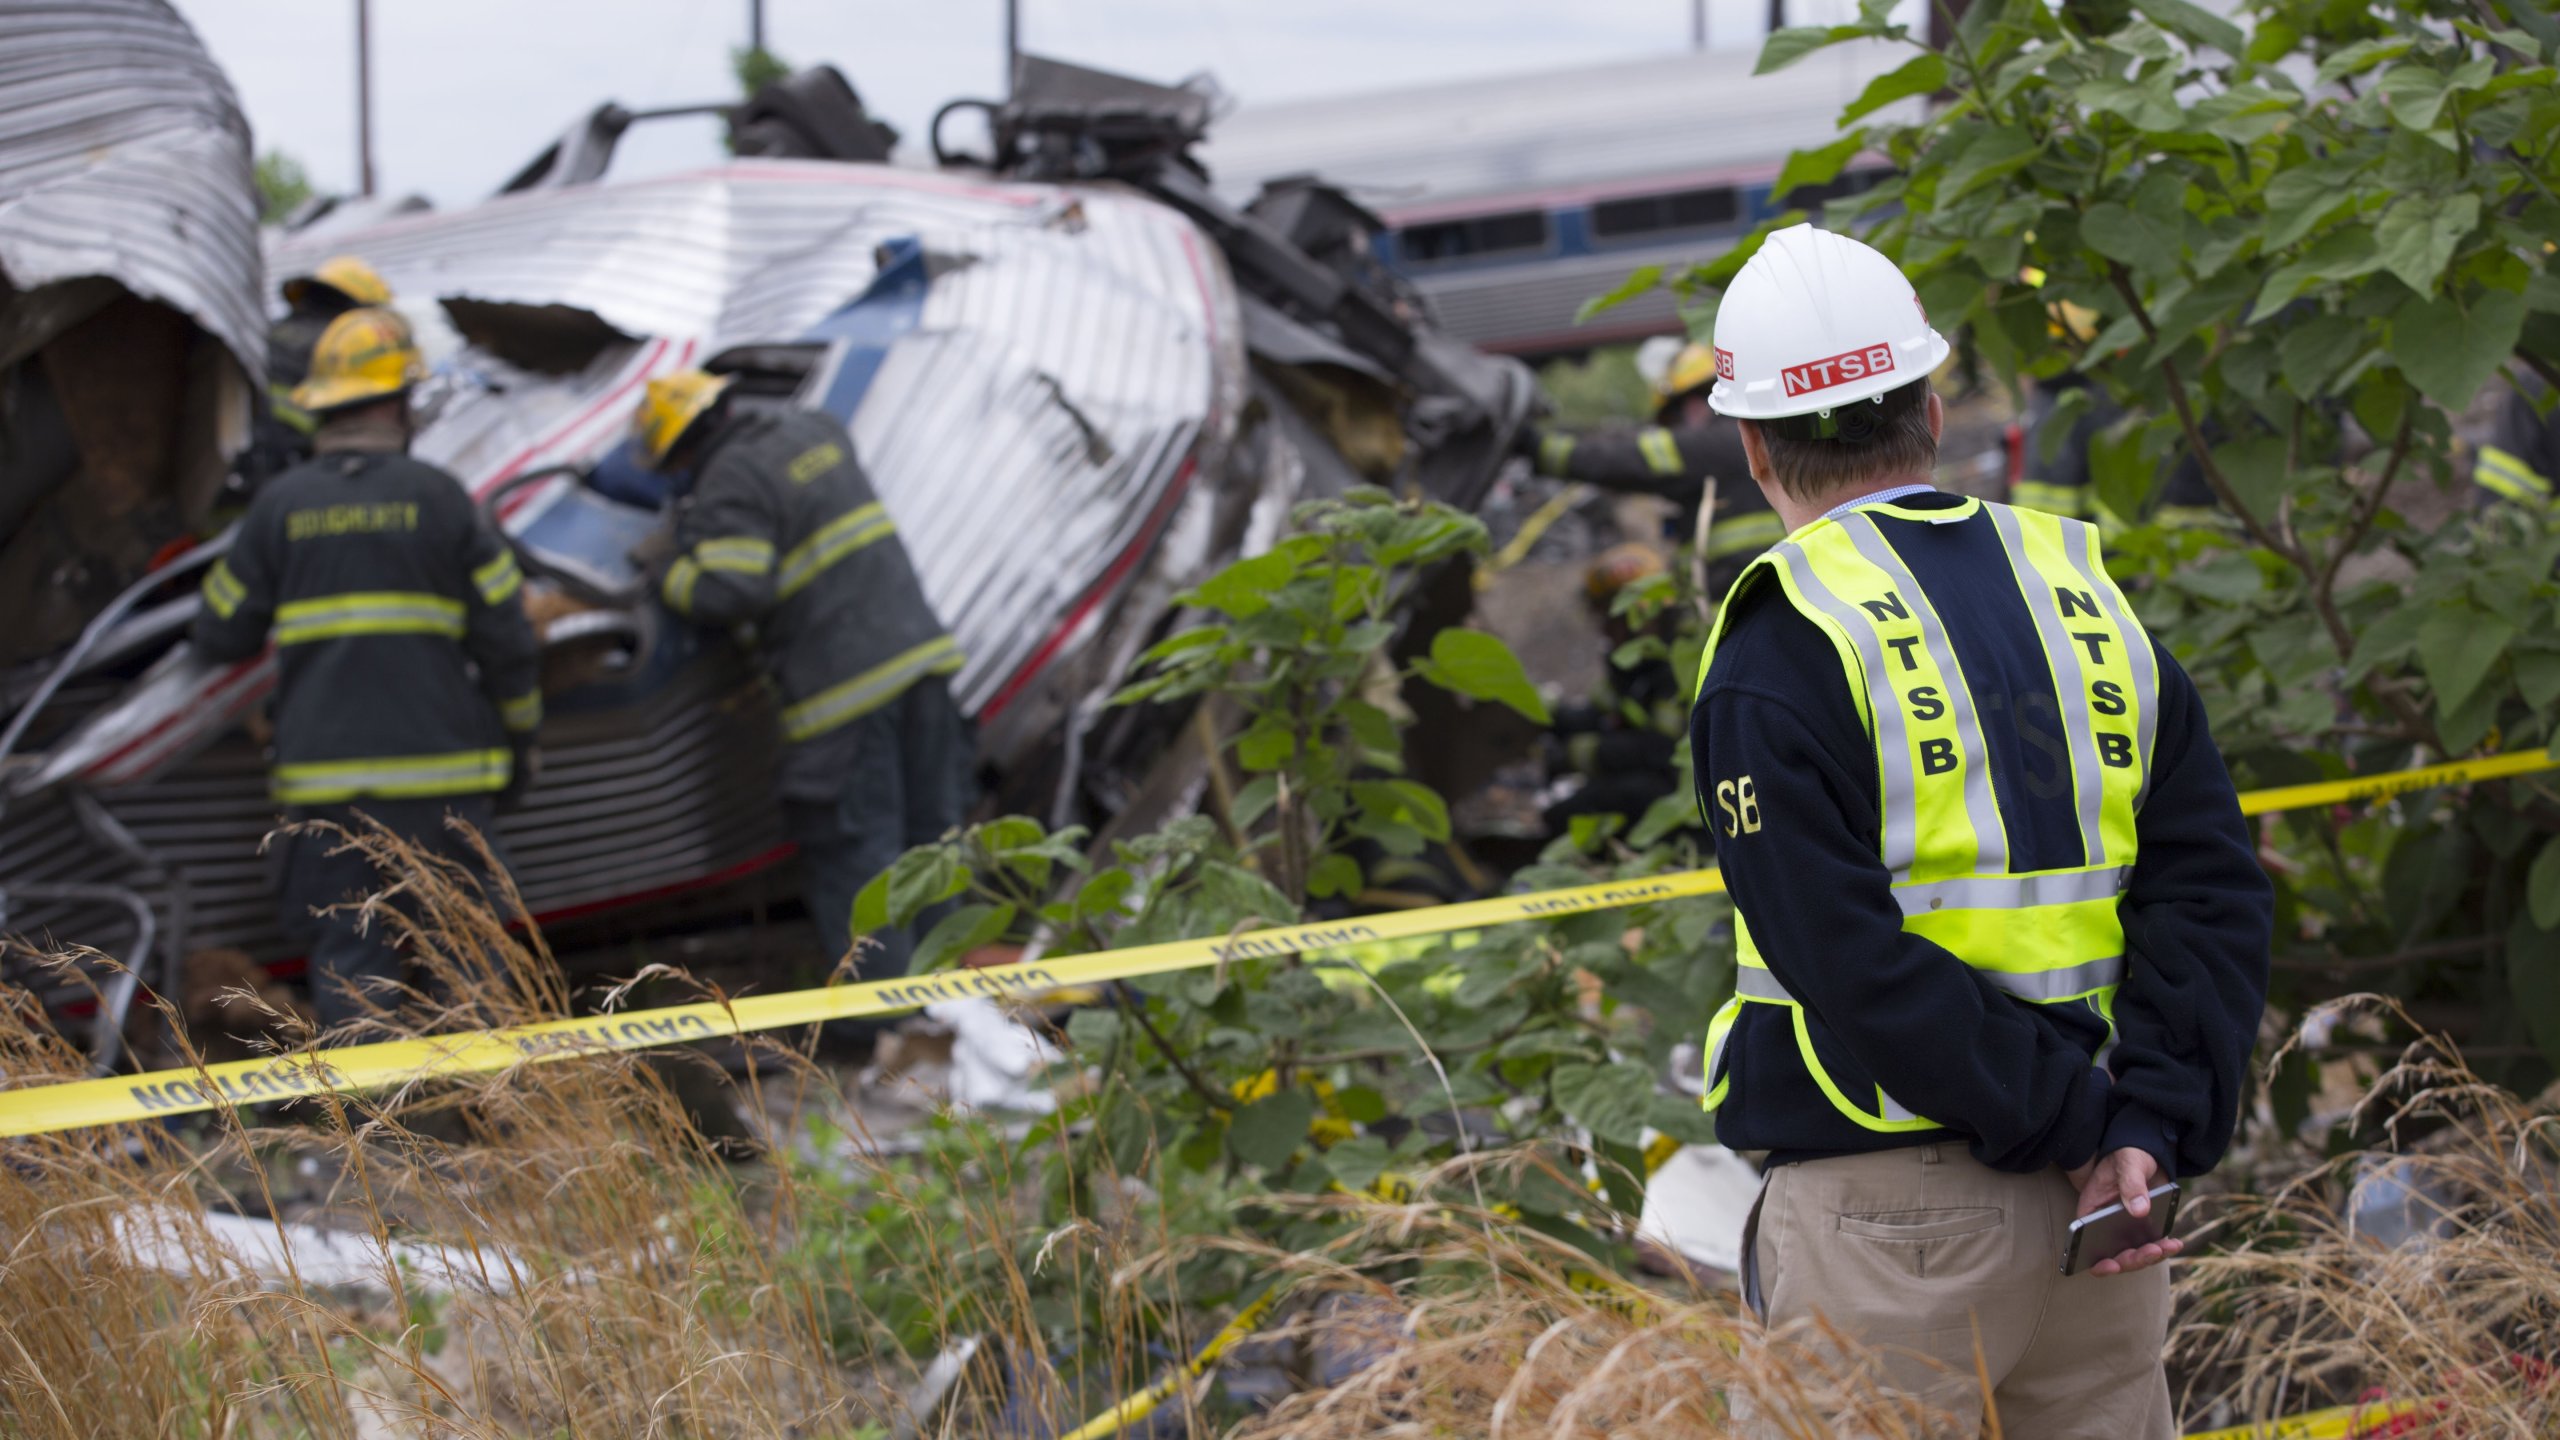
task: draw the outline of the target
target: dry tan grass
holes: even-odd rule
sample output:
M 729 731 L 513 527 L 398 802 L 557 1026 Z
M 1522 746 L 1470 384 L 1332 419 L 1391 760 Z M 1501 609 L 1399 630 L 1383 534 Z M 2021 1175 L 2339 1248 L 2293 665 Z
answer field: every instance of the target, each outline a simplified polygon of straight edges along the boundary
M 2186 1308 L 2172 1350 L 2220 1394 L 2189 1396 L 2191 1412 L 2219 1399 L 2249 1420 L 2381 1397 L 2430 1407 L 2392 1433 L 2475 1436 L 2560 1435 L 2560 1386 L 2552 1375 L 2560 1334 L 2560 1114 L 2478 1080 L 2449 1041 L 2431 1036 L 2414 1044 L 2376 1082 L 2355 1118 L 2359 1132 L 2378 1136 L 2381 1144 L 2341 1156 L 2268 1195 L 2234 1197 L 2219 1211 L 2201 1256 L 2181 1266 Z M 2405 1191 L 2419 1238 L 2393 1245 L 2359 1230 L 2353 1203 L 2363 1195 Z M 2398 1009 L 2388 1000 L 2354 996 L 2323 1011 Z
M 822 1436 L 882 1432 L 915 1368 L 891 1346 L 845 1363 L 842 1305 L 827 1319 L 829 1298 L 894 1285 L 925 1293 L 963 1271 L 950 1255 L 916 1254 L 888 1275 L 828 1273 L 822 1253 L 798 1246 L 807 1200 L 795 1166 L 733 1164 L 705 1140 L 668 1082 L 665 1060 L 615 1054 L 530 1066 L 475 1082 L 420 1085 L 396 1095 L 298 1102 L 285 1113 L 224 1112 L 188 1146 L 156 1126 L 133 1125 L 7 1143 L 0 1193 L 0 1433 L 49 1440 L 105 1435 L 316 1436 Z M 530 927 L 511 934 L 496 917 L 520 911 L 511 892 L 484 896 L 468 875 L 378 833 L 348 836 L 404 878 L 367 915 L 406 936 L 427 979 L 357 1029 L 396 1034 L 566 1015 L 568 990 Z M 233 1263 L 207 1219 L 219 1207 L 274 1213 L 270 1175 L 304 1164 L 336 1178 L 328 1207 L 376 1262 L 361 1284 L 322 1287 L 297 1272 L 262 1283 Z M 21 1016 L 0 1018 L 0 1071 L 18 1086 L 80 1076 L 82 1056 Z M 773 1042 L 754 1047 L 741 1085 L 756 1103 L 770 1087 L 793 1087 L 821 1109 L 823 1080 L 801 1055 Z M 1018 1227 L 1017 1186 L 999 1178 L 956 1229 L 962 1238 L 1008 1236 Z M 870 1188 L 898 1204 L 913 1174 L 876 1163 Z M 1006 1305 L 971 1309 L 1003 1347 Z M 417 1274 L 420 1253 L 454 1274 Z M 983 1365 L 961 1387 L 987 1387 Z

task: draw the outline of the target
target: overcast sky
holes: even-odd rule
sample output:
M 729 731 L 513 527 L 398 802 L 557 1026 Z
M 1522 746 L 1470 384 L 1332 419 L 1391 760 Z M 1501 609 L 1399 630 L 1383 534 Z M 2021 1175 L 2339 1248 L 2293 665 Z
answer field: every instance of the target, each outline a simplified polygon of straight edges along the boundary
M 747 0 L 373 0 L 378 186 L 388 193 L 421 192 L 445 206 L 484 196 L 591 106 L 610 98 L 632 107 L 733 98 L 728 51 L 745 40 Z M 1207 68 L 1244 104 L 1664 54 L 1689 44 L 1691 0 L 1021 0 L 1025 49 L 1168 83 Z M 766 0 L 767 45 L 791 63 L 835 62 L 871 107 L 920 149 L 933 110 L 955 96 L 1001 97 L 1002 0 Z M 320 189 L 352 191 L 356 179 L 352 0 L 175 0 L 237 86 L 262 150 L 280 149 L 301 160 Z M 720 154 L 710 121 L 673 121 L 638 131 L 617 156 L 616 174 L 636 174 L 710 161 Z M 1710 0 L 1710 39 L 1720 48 L 1758 44 L 1766 0 Z

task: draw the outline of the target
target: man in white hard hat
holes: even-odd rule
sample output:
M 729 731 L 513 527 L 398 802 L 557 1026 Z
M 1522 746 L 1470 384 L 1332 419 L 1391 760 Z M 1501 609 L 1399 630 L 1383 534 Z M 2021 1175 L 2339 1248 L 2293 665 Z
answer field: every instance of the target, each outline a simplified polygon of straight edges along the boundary
M 1770 1154 L 1744 1253 L 1746 1295 L 1771 1324 L 1818 1315 L 1881 1351 L 1892 1382 L 1976 1423 L 1989 1400 L 2010 1435 L 2122 1439 L 2175 1434 L 2162 1360 L 2175 1238 L 2127 1249 L 2067 1278 L 2062 1263 L 2071 1220 L 2118 1201 L 2141 1214 L 2156 1183 L 2209 1171 L 2230 1142 L 2265 990 L 2273 901 L 2194 687 L 2107 575 L 2092 525 L 1934 490 L 1930 483 L 1943 412 L 1925 379 L 1947 352 L 1904 276 L 1859 241 L 1800 225 L 1771 236 L 1727 290 L 1716 321 L 1714 408 L 1737 421 L 1753 476 L 1790 533 L 1740 577 L 1710 639 L 1691 723 L 1700 799 L 1737 912 L 1737 992 L 1710 1027 L 1707 1100 L 1725 1146 Z

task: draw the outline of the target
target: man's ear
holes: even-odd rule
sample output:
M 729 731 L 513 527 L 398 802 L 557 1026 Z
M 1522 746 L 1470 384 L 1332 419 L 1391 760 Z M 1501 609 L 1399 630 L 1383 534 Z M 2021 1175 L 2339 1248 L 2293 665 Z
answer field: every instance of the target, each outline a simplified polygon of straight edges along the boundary
M 1737 417 L 1733 422 L 1737 426 L 1745 453 L 1750 474 L 1755 481 L 1764 485 L 1769 484 L 1770 462 L 1766 442 L 1754 421 Z M 1932 422 L 1935 426 L 1937 412 L 1932 410 Z
M 1926 396 L 1926 412 L 1928 428 L 1934 442 L 1942 436 L 1944 425 L 1944 407 L 1940 396 L 1932 389 Z

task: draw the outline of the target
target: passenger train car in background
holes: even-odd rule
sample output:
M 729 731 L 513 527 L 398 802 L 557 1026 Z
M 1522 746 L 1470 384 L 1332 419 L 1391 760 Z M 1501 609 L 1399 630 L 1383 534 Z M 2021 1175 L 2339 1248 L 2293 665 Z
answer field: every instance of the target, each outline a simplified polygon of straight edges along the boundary
M 1221 121 L 1202 155 L 1222 192 L 1242 196 L 1283 175 L 1314 171 L 1345 187 L 1389 222 L 1377 257 L 1427 300 L 1447 332 L 1486 348 L 1530 356 L 1575 351 L 1678 330 L 1671 296 L 1659 290 L 1577 324 L 1580 307 L 1648 264 L 1672 271 L 1718 254 L 1765 217 L 1868 187 L 1890 172 L 1881 156 L 1860 157 L 1834 183 L 1779 197 L 1771 189 L 1789 153 L 1833 141 L 1837 114 L 1875 77 L 1909 58 L 1908 48 L 1876 45 L 1826 49 L 1774 75 L 1752 76 L 1757 50 L 1710 52 L 1268 106 L 1247 105 Z M 1881 112 L 1889 119 L 1920 104 L 1914 99 Z

